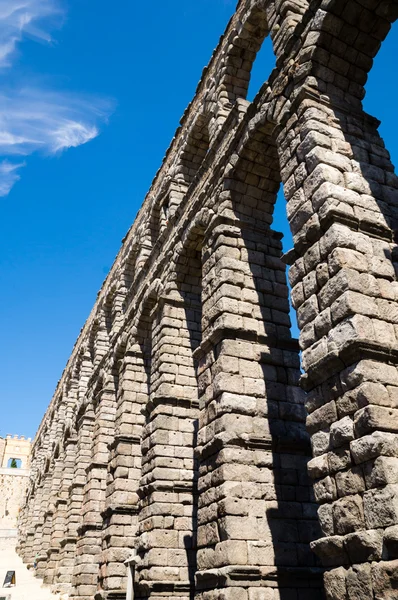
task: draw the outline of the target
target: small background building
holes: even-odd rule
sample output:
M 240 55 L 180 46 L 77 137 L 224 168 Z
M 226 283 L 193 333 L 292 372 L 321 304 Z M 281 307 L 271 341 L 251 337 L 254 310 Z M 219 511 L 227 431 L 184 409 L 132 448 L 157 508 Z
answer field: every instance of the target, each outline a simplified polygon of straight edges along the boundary
M 30 472 L 30 462 L 31 438 L 26 439 L 24 436 L 8 435 L 4 438 L 0 438 L 0 537 L 16 537 L 17 518 L 27 485 Z

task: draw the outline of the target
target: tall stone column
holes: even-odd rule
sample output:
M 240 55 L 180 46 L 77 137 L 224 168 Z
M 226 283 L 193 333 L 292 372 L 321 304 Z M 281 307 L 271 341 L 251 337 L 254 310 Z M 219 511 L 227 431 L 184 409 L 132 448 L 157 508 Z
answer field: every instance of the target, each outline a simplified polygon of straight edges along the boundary
M 64 469 L 64 450 L 58 447 L 59 454 L 55 458 L 52 479 L 52 483 L 49 501 L 49 508 L 52 512 L 49 545 L 47 552 L 47 566 L 44 578 L 44 583 L 49 584 L 54 582 L 55 570 L 60 550 L 60 541 L 64 533 L 65 505 L 66 499 L 61 493 L 62 487 L 62 481 Z
M 32 552 L 33 562 L 37 564 L 37 559 L 40 554 L 41 542 L 42 538 L 43 518 L 41 511 L 41 505 L 43 493 L 43 475 L 39 483 L 38 483 L 34 501 L 33 514 L 34 531 L 32 543 Z
M 47 552 L 50 544 L 53 508 L 50 504 L 51 493 L 53 482 L 53 477 L 54 461 L 52 453 L 55 442 L 56 436 L 57 421 L 56 416 L 53 412 L 45 433 L 43 443 L 43 463 L 40 468 L 43 474 L 41 484 L 40 503 L 37 507 L 36 511 L 37 517 L 34 547 L 36 564 L 36 576 L 44 579 L 47 569 L 47 561 L 48 557 Z
M 69 536 L 69 522 L 70 514 L 69 507 L 71 499 L 71 488 L 74 477 L 76 454 L 77 438 L 75 424 L 77 408 L 77 395 L 78 381 L 76 377 L 75 366 L 72 366 L 69 376 L 63 388 L 63 393 L 65 400 L 65 410 L 61 446 L 63 454 L 63 461 L 61 482 L 56 505 L 56 514 L 54 518 L 54 533 L 57 544 L 58 550 L 54 567 L 53 592 L 69 592 L 71 588 L 71 583 L 73 560 L 70 552 L 75 548 Z
M 38 517 L 38 507 L 40 503 L 38 499 L 40 495 L 39 476 L 39 471 L 44 451 L 42 447 L 39 448 L 37 444 L 33 451 L 33 457 L 31 465 L 32 475 L 32 490 L 28 497 L 28 503 L 25 509 L 27 517 L 26 542 L 22 557 L 25 562 L 31 565 L 34 564 L 36 552 L 35 547 L 35 540 L 36 528 Z
M 140 499 L 138 553 L 140 560 L 137 566 L 136 595 L 140 598 L 157 599 L 161 597 L 189 600 L 194 592 L 194 576 L 196 565 L 196 466 L 194 457 L 198 412 L 196 379 L 192 356 L 193 348 L 184 303 L 178 298 L 162 297 L 149 317 L 148 332 L 150 339 L 145 357 L 148 381 L 148 399 L 145 409 L 146 420 L 142 438 L 142 472 L 139 491 Z M 191 273 L 191 287 L 194 283 L 195 274 Z
M 31 478 L 26 499 L 25 504 L 22 510 L 21 521 L 21 534 L 19 534 L 19 543 L 18 552 L 24 562 L 32 566 L 34 561 L 33 547 L 35 531 L 34 512 L 34 508 L 38 491 L 37 486 L 37 482 L 33 483 Z
M 70 546 L 75 547 L 70 542 L 68 527 L 68 518 L 70 515 L 68 511 L 68 507 L 74 474 L 76 452 L 77 438 L 74 431 L 67 431 L 66 438 L 63 442 L 64 446 L 64 455 L 63 468 L 59 494 L 56 503 L 56 515 L 54 518 L 54 534 L 57 533 L 57 543 L 59 546 L 57 561 L 54 567 L 54 579 L 53 592 L 66 592 L 70 591 L 71 585 L 71 568 L 73 564 L 73 558 L 70 552 Z
M 47 552 L 50 544 L 52 521 L 53 510 L 49 503 L 51 492 L 53 473 L 53 465 L 50 463 L 48 471 L 43 476 L 43 481 L 41 493 L 40 515 L 38 525 L 36 532 L 37 542 L 37 561 L 36 576 L 43 579 L 46 575 L 48 565 L 47 563 L 48 557 Z
M 30 480 L 28 485 L 24 502 L 20 508 L 20 511 L 18 517 L 18 540 L 16 548 L 17 552 L 24 562 L 27 562 L 27 558 L 31 551 L 31 542 L 33 537 L 32 524 L 29 518 L 29 511 L 33 498 L 32 480 Z
M 117 389 L 117 402 L 114 439 L 110 446 L 104 515 L 104 527 L 102 533 L 102 546 L 100 580 L 101 589 L 98 597 L 124 600 L 126 596 L 126 567 L 124 563 L 130 555 L 135 544 L 138 522 L 138 490 L 141 473 L 141 444 L 142 426 L 144 421 L 143 408 L 147 401 L 146 376 L 140 344 L 131 342 L 119 352 L 121 356 L 116 362 L 114 375 L 118 382 Z
M 398 409 L 397 333 L 398 320 L 395 230 L 397 226 L 398 182 L 384 145 L 377 132 L 377 122 L 357 108 L 304 89 L 293 107 L 293 114 L 280 131 L 278 139 L 290 224 L 294 236 L 295 250 L 290 271 L 293 303 L 297 311 L 304 370 L 303 382 L 308 392 L 308 430 L 311 435 L 314 458 L 309 466 L 319 507 L 318 514 L 324 537 L 313 544 L 314 550 L 331 570 L 324 578 L 328 600 L 342 600 L 347 598 L 393 598 L 398 584 L 397 550 L 398 510 Z
M 91 452 L 94 423 L 94 413 L 91 406 L 85 406 L 82 414 L 78 416 L 77 423 L 77 439 L 74 472 L 71 486 L 69 490 L 69 498 L 67 512 L 67 535 L 65 539 L 64 552 L 64 560 L 67 561 L 64 565 L 67 570 L 64 576 L 70 574 L 72 585 L 71 598 L 78 598 L 80 559 L 78 551 L 79 531 L 82 521 L 82 508 L 84 496 L 84 489 L 87 477 L 86 469 L 91 460 Z
M 57 404 L 56 412 L 54 418 L 54 442 L 51 449 L 52 457 L 52 468 L 51 487 L 47 510 L 51 521 L 48 525 L 49 527 L 49 540 L 47 552 L 47 564 L 45 573 L 43 579 L 44 583 L 51 584 L 54 579 L 56 563 L 59 557 L 60 545 L 60 540 L 63 535 L 63 518 L 61 514 L 63 511 L 63 504 L 59 510 L 58 498 L 60 498 L 60 494 L 64 465 L 64 450 L 62 442 L 65 426 L 65 400 L 62 395 Z
M 109 447 L 113 440 L 114 434 L 114 422 L 116 409 L 114 384 L 112 377 L 106 377 L 104 381 L 99 378 L 98 384 L 92 392 L 94 393 L 95 417 L 92 439 L 91 457 L 86 469 L 86 480 L 82 508 L 82 520 L 78 531 L 79 537 L 76 550 L 75 584 L 76 594 L 79 598 L 83 597 L 91 600 L 96 592 L 98 582 L 103 520 L 102 514 L 105 504 L 106 481 Z
M 281 260 L 281 236 L 269 229 L 267 212 L 261 221 L 261 203 L 257 200 L 256 219 L 244 212 L 249 200 L 246 196 L 253 191 L 246 182 L 225 181 L 216 217 L 208 228 L 203 250 L 203 291 L 202 344 L 195 354 L 198 360 L 200 412 L 198 441 L 199 477 L 197 574 L 195 599 L 208 600 L 227 598 L 242 600 L 288 598 L 321 599 L 321 574 L 310 551 L 309 542 L 317 536 L 316 506 L 313 501 L 310 483 L 306 475 L 306 465 L 310 457 L 309 439 L 305 431 L 304 397 L 298 386 L 300 372 L 297 342 L 291 338 L 285 267 Z M 254 179 L 249 166 L 246 176 L 249 183 Z M 243 161 L 239 169 L 250 163 Z

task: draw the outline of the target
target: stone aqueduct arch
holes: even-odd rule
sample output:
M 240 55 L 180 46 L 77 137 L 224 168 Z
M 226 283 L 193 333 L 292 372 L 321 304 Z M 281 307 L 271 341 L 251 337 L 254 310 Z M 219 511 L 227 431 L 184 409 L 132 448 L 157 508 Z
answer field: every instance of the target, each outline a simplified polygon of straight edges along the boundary
M 241 0 L 207 68 L 132 228 L 128 234 L 81 333 L 33 444 L 33 473 L 19 527 L 19 554 L 30 564 L 37 556 L 38 572 L 54 589 L 67 591 L 74 600 L 126 598 L 126 560 L 133 550 L 135 599 L 226 600 L 313 600 L 325 596 L 329 600 L 398 599 L 398 340 L 397 227 L 398 181 L 378 130 L 378 121 L 363 111 L 364 85 L 373 59 L 398 14 L 397 0 Z M 266 34 L 272 37 L 277 66 L 252 103 L 245 100 L 253 60 Z M 271 229 L 273 205 L 282 181 L 295 248 L 281 260 L 281 236 Z M 300 379 L 298 345 L 290 336 L 288 295 L 284 262 L 288 262 L 293 304 L 297 311 L 304 372 Z

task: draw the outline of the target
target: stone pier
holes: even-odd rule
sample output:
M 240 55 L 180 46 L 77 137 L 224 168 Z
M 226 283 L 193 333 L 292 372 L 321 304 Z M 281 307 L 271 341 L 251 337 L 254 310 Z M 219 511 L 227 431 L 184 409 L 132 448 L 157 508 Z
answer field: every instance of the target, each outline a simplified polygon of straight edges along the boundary
M 67 593 L 72 600 L 122 600 L 133 597 L 137 600 L 392 600 L 398 599 L 398 180 L 378 129 L 379 121 L 363 111 L 364 86 L 375 56 L 398 13 L 397 0 L 240 0 L 189 105 L 158 173 L 100 291 L 92 311 L 78 339 L 33 443 L 32 474 L 20 522 L 19 553 L 28 564 L 37 557 L 37 573 L 56 591 Z M 251 104 L 246 98 L 252 65 L 263 41 L 270 34 L 277 63 Z M 274 205 L 282 185 L 294 247 L 283 255 L 280 234 L 272 228 Z M 290 332 L 289 294 L 297 315 L 300 337 L 295 341 Z

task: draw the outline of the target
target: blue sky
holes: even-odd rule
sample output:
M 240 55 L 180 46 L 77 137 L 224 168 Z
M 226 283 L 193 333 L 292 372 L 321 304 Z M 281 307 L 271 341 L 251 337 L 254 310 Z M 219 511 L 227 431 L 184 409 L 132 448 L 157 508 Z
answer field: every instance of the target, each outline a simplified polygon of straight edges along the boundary
M 0 5 L 0 228 L 0 325 L 2 333 L 0 352 L 0 436 L 10 432 L 33 436 L 59 379 L 76 338 L 92 306 L 102 282 L 158 168 L 184 110 L 193 95 L 201 73 L 235 7 L 235 0 L 210 0 L 139 3 L 131 0 L 119 0 L 111 5 L 103 0 L 1 0 Z M 394 161 L 398 164 L 398 148 L 394 100 L 398 95 L 395 59 L 398 42 L 398 29 L 393 29 L 376 61 L 367 88 L 366 110 L 384 121 L 381 130 Z M 274 61 L 269 42 L 265 43 L 253 69 L 249 100 L 267 78 Z M 274 227 L 286 233 L 286 250 L 290 245 L 283 203 L 278 204 Z

